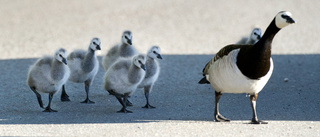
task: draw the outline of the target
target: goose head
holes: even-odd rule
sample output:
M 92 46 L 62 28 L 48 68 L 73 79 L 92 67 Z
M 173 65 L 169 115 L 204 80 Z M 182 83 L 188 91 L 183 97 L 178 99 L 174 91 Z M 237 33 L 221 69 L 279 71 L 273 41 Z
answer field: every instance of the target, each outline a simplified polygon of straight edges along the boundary
M 58 61 L 63 63 L 67 65 L 67 59 L 66 61 L 67 55 L 67 51 L 65 49 L 61 48 L 56 51 L 54 56 L 57 61 L 58 59 Z
M 146 66 L 145 65 L 146 61 L 145 56 L 141 55 L 136 55 L 138 56 L 133 57 L 133 61 L 134 65 L 138 67 L 138 68 L 142 68 L 140 69 L 146 70 Z
M 254 28 L 252 31 L 251 35 L 250 36 L 251 39 L 255 41 L 259 41 L 261 38 L 261 29 L 259 28 Z
M 93 38 L 90 43 L 89 48 L 93 50 L 93 51 L 100 50 L 101 50 L 101 45 L 100 47 L 101 42 L 99 38 Z
M 278 13 L 275 18 L 275 23 L 278 28 L 281 29 L 287 26 L 287 25 L 294 24 L 295 22 L 292 17 L 292 14 L 290 12 L 286 11 L 282 11 Z
M 157 46 L 152 46 L 149 50 L 147 54 L 147 56 L 152 58 L 155 59 L 155 58 L 162 59 L 162 57 L 160 53 L 160 48 Z
M 122 35 L 122 43 L 129 45 L 132 45 L 132 35 L 131 31 L 124 31 Z

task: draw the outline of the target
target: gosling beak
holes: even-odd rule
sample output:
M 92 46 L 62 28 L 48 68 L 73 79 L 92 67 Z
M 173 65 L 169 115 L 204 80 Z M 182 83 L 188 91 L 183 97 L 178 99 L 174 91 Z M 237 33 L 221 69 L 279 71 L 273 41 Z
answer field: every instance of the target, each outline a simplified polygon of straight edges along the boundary
M 257 35 L 257 39 L 260 40 L 261 38 L 261 36 L 259 35 Z
M 97 45 L 96 48 L 97 50 L 101 50 L 101 46 L 99 45 Z
M 146 68 L 145 64 L 141 64 L 141 67 L 145 72 Z
M 127 41 L 128 44 L 132 45 L 132 41 L 133 40 L 129 39 Z
M 65 65 L 67 65 L 67 61 L 66 58 L 63 58 L 62 61 Z
M 157 54 L 157 58 L 159 59 L 163 59 L 161 55 L 159 54 Z

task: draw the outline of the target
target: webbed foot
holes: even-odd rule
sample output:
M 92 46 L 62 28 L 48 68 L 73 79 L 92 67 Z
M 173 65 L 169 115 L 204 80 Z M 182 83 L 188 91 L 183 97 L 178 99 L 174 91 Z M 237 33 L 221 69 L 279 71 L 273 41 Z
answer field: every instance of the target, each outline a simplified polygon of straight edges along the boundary
M 143 107 L 142 108 L 152 109 L 157 107 L 155 107 L 150 105 L 151 104 L 147 104 Z
M 133 112 L 126 109 L 127 108 L 123 108 L 119 111 L 116 112 L 119 113 L 133 113 Z
M 127 98 L 126 105 L 127 106 L 133 106 L 133 105 Z
M 253 120 L 248 124 L 267 124 L 269 123 L 264 121 L 258 120 Z
M 46 107 L 44 111 L 42 112 L 57 112 L 57 111 L 50 108 L 51 107 Z
M 230 122 L 230 120 L 224 117 L 220 114 L 216 114 L 215 119 L 216 122 Z
M 94 104 L 96 102 L 91 101 L 88 97 L 87 99 L 81 102 L 82 103 L 90 104 Z
M 62 95 L 61 96 L 61 101 L 63 102 L 70 101 L 69 96 L 66 94 Z

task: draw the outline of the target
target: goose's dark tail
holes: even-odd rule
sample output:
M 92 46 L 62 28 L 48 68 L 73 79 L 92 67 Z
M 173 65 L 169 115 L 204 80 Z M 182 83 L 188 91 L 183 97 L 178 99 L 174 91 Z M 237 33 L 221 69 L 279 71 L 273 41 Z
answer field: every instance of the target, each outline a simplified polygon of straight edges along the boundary
M 207 77 L 203 77 L 198 83 L 199 84 L 210 84 L 210 82 L 205 78 Z

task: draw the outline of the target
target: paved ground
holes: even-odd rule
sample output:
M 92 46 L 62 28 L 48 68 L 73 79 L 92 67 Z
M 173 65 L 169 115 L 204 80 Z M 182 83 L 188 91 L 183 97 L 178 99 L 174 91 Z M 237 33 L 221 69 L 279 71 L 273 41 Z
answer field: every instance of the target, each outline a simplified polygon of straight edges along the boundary
M 0 7 L 0 88 L 0 136 L 9 136 L 130 136 L 235 136 L 320 136 L 320 87 L 320 53 L 320 43 L 317 35 L 320 30 L 318 17 L 320 1 L 282 1 L 272 0 L 267 2 L 250 0 L 245 2 L 233 0 L 229 2 L 204 0 L 196 1 L 157 1 L 139 0 L 132 3 L 124 0 L 116 1 L 42 1 L 28 0 L 24 1 L 0 0 Z M 96 104 L 79 104 L 85 97 L 83 84 L 67 83 L 67 91 L 70 96 L 71 102 L 60 102 L 59 91 L 54 97 L 52 107 L 60 112 L 54 113 L 43 113 L 37 104 L 36 97 L 25 83 L 28 67 L 44 54 L 52 54 L 58 47 L 63 47 L 70 51 L 77 48 L 86 49 L 91 37 L 99 37 L 102 41 L 102 50 L 99 59 L 111 46 L 119 41 L 121 33 L 124 29 L 129 29 L 133 32 L 134 38 L 133 42 L 139 51 L 146 52 L 149 46 L 156 44 L 161 47 L 164 59 L 160 61 L 162 69 L 161 74 L 150 97 L 152 104 L 158 108 L 146 110 L 140 107 L 146 103 L 141 88 L 130 99 L 135 105 L 129 108 L 135 113 L 129 114 L 122 114 L 116 113 L 121 107 L 115 98 L 107 94 L 102 87 L 102 78 L 104 71 L 101 66 L 91 90 L 90 97 Z M 259 95 L 257 106 L 258 117 L 262 120 L 269 121 L 268 125 L 252 125 L 248 124 L 252 114 L 249 99 L 243 94 L 223 94 L 221 101 L 221 113 L 233 121 L 229 123 L 221 123 L 213 122 L 214 93 L 210 85 L 202 85 L 196 84 L 201 78 L 201 70 L 216 52 L 225 45 L 238 41 L 241 37 L 249 34 L 252 27 L 259 26 L 264 31 L 277 12 L 282 10 L 291 11 L 297 23 L 281 30 L 275 38 L 272 51 L 275 68 L 272 76 L 267 85 Z M 44 103 L 47 104 L 47 94 L 42 94 Z M 290 80 L 284 83 L 285 78 Z

